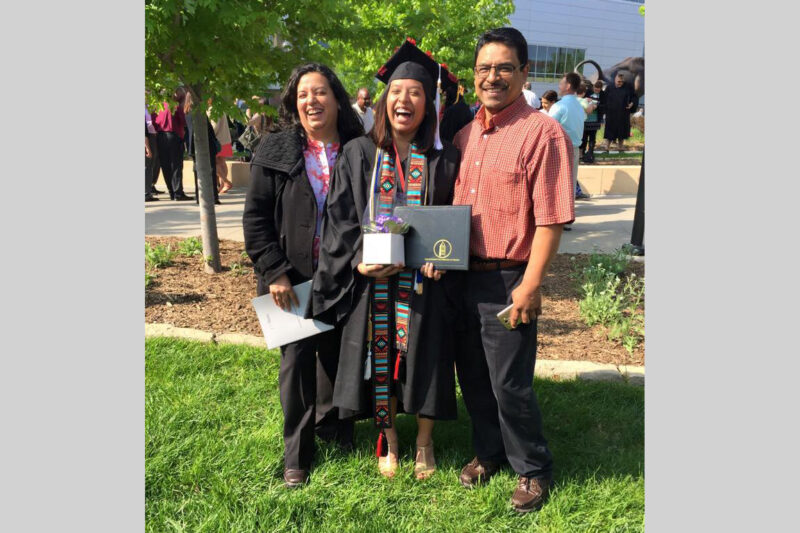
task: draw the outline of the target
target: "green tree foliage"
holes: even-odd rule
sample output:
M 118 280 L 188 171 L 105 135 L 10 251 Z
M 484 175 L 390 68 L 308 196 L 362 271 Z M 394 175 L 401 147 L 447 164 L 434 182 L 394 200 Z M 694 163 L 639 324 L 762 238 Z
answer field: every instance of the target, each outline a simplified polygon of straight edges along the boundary
M 374 78 L 378 69 L 390 56 L 393 50 L 402 44 L 406 37 L 412 37 L 420 49 L 432 52 L 435 61 L 443 63 L 470 88 L 471 84 L 475 44 L 479 35 L 488 29 L 509 25 L 508 17 L 514 9 L 512 0 L 445 0 L 438 2 L 429 2 L 422 0 L 381 1 L 377 0 L 351 1 L 346 2 L 357 18 L 347 22 L 344 38 L 330 42 L 332 52 L 335 56 L 336 71 L 349 91 L 354 92 L 360 85 L 378 89 L 378 82 Z
M 195 105 L 193 114 L 204 254 L 208 271 L 220 272 L 212 189 L 205 111 L 208 99 L 213 98 L 212 117 L 217 118 L 223 113 L 243 121 L 242 113 L 234 104 L 235 98 L 245 99 L 252 110 L 275 115 L 275 108 L 261 108 L 251 95 L 266 95 L 270 88 L 281 87 L 294 67 L 306 61 L 321 61 L 335 69 L 351 94 L 360 86 L 378 87 L 373 75 L 407 36 L 414 38 L 421 49 L 432 52 L 435 60 L 447 64 L 456 75 L 470 83 L 475 42 L 480 33 L 490 28 L 506 25 L 513 6 L 512 0 L 443 0 L 436 3 L 418 0 L 145 0 L 145 83 L 151 109 L 161 108 L 161 102 L 168 101 L 176 86 L 186 86 L 192 94 Z

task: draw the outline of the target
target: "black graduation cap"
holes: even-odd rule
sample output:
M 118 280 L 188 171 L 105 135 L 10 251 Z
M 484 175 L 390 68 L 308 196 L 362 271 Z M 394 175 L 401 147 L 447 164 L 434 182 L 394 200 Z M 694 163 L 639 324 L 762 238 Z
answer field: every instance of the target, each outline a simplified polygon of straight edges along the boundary
M 441 91 L 446 91 L 449 87 L 458 87 L 458 78 L 448 70 L 447 65 L 438 63 L 432 58 L 432 54 L 424 52 L 417 47 L 413 39 L 407 38 L 384 65 L 380 68 L 376 75 L 377 80 L 384 82 L 388 86 L 394 79 L 413 79 L 421 82 L 425 90 L 427 97 L 435 100 L 435 106 L 437 121 L 435 148 L 440 150 L 442 147 L 439 135 L 438 119 L 440 106 L 440 92 L 436 91 L 437 81 Z
M 392 56 L 379 70 L 375 76 L 378 80 L 388 84 L 395 79 L 414 79 L 421 82 L 425 88 L 427 95 L 432 98 L 434 97 L 434 90 L 440 78 L 441 90 L 445 91 L 450 86 L 457 86 L 458 80 L 456 76 L 450 73 L 446 65 L 437 63 L 431 56 L 418 48 L 412 39 L 407 38 L 401 46 L 397 48 Z

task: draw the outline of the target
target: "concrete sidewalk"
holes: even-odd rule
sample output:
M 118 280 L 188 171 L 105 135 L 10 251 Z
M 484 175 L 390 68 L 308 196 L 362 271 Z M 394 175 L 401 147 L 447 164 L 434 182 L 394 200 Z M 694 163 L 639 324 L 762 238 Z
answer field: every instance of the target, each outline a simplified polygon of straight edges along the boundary
M 575 201 L 576 219 L 571 231 L 563 233 L 559 249 L 559 253 L 589 253 L 595 251 L 611 252 L 630 242 L 636 197 L 632 196 L 597 196 L 589 200 Z M 185 237 L 201 235 L 199 207 L 193 202 L 182 202 L 170 201 L 168 194 L 161 194 L 158 202 L 145 203 L 145 235 Z M 215 205 L 218 238 L 243 242 L 242 218 L 246 189 L 241 187 L 235 187 L 219 197 L 223 205 Z M 194 196 L 194 191 L 188 187 L 185 193 Z

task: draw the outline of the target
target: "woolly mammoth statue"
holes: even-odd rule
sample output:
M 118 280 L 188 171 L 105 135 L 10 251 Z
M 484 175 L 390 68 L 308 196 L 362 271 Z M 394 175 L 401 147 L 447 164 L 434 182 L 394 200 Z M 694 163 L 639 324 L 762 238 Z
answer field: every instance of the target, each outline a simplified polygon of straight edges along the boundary
M 608 85 L 612 85 L 617 73 L 622 73 L 626 82 L 632 85 L 637 96 L 640 97 L 644 95 L 644 57 L 628 57 L 605 71 L 593 60 L 584 60 L 577 64 L 574 71 L 579 73 L 579 68 L 586 64 L 590 64 L 598 71 L 587 79 L 593 83 L 600 79 Z

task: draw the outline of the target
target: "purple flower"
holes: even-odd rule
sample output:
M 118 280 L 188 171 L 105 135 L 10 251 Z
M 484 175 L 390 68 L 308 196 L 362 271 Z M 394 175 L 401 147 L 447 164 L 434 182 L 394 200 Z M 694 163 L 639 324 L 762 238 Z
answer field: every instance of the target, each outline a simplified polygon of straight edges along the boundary
M 407 232 L 409 226 L 400 217 L 384 215 L 379 215 L 374 222 L 364 226 L 365 233 L 391 233 L 402 234 Z

